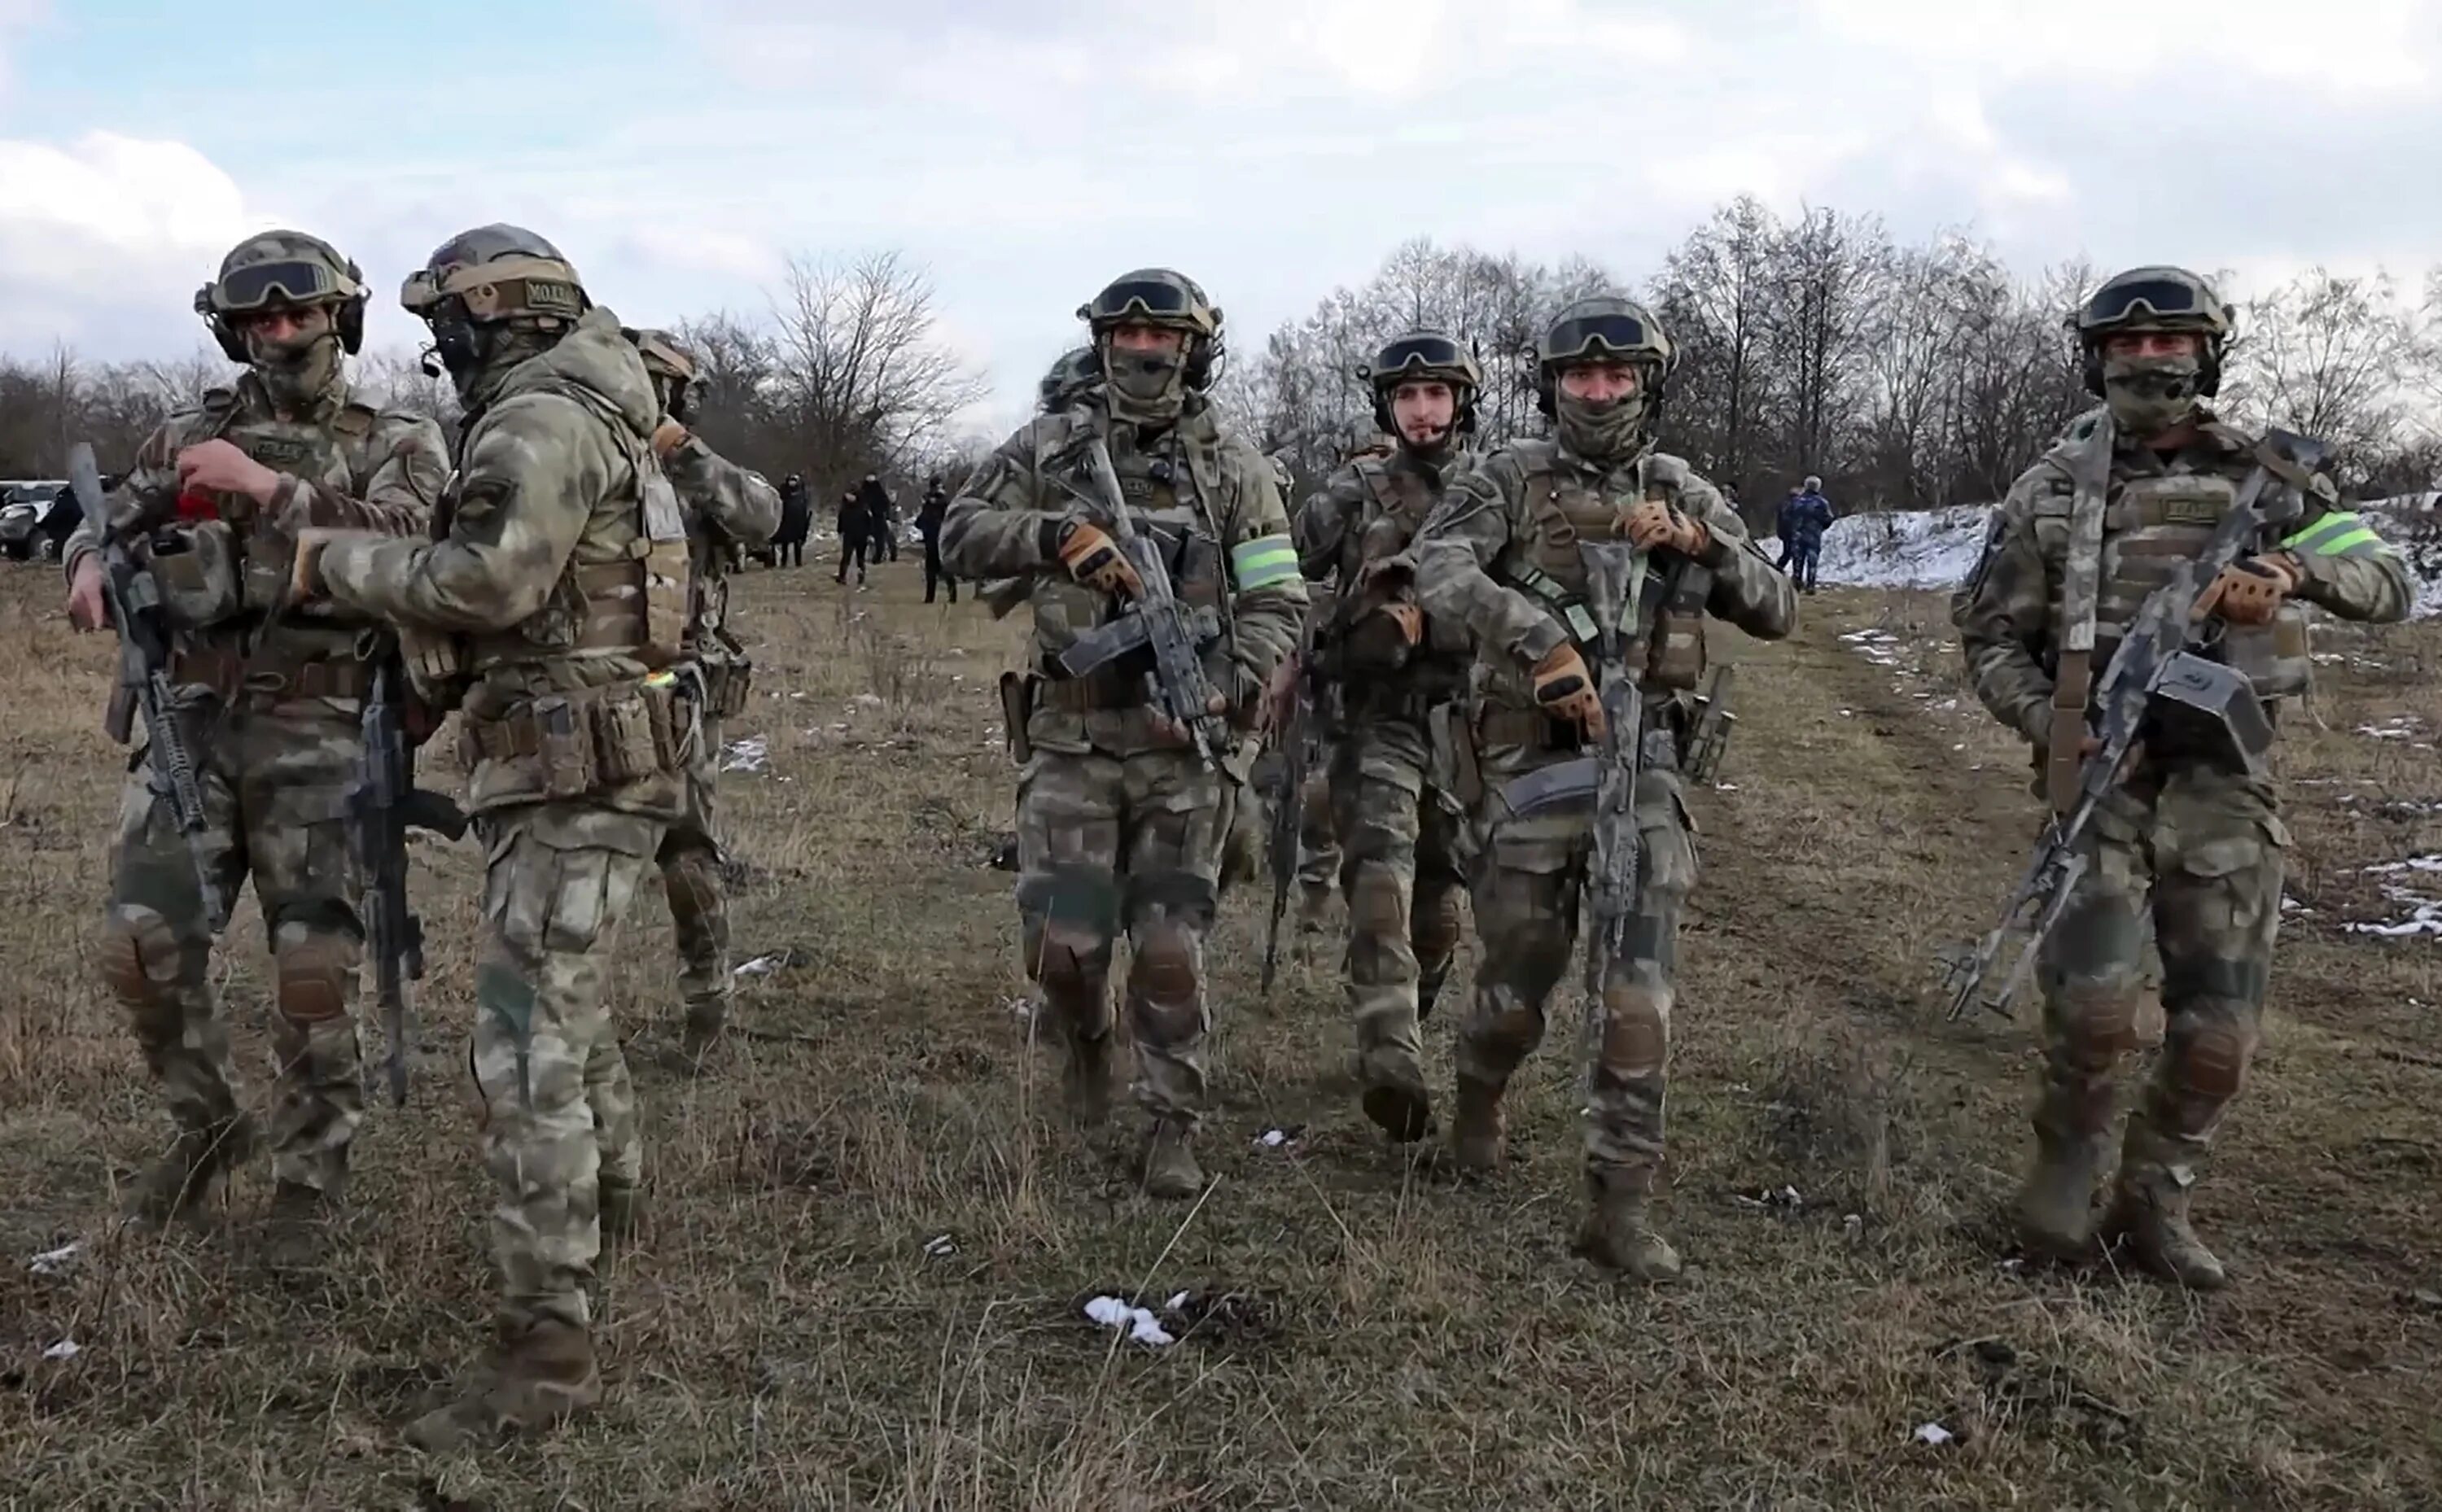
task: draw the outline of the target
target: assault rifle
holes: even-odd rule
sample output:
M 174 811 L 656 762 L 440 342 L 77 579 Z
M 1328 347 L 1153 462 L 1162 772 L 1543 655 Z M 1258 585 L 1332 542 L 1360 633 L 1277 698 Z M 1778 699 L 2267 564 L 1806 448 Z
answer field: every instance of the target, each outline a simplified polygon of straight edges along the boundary
M 1059 659 L 1068 676 L 1083 677 L 1141 647 L 1151 652 L 1153 666 L 1147 677 L 1147 690 L 1155 708 L 1187 732 L 1207 768 L 1218 770 L 1230 736 L 1225 719 L 1209 708 L 1214 691 L 1203 668 L 1199 650 L 1222 633 L 1218 615 L 1210 610 L 1192 610 L 1177 600 L 1158 544 L 1135 525 L 1103 438 L 1094 436 L 1086 458 L 1115 544 L 1135 569 L 1143 590 L 1118 619 L 1080 637 Z
M 2101 804 L 2119 787 L 2147 727 L 2176 730 L 2182 739 L 2215 739 L 2251 773 L 2259 773 L 2273 732 L 2247 676 L 2188 648 L 2211 622 L 2196 613 L 2200 597 L 2223 571 L 2252 551 L 2266 528 L 2295 519 L 2304 507 L 2300 493 L 2329 454 L 2324 444 L 2276 429 L 2257 448 L 2257 465 L 2203 550 L 2148 596 L 2128 627 L 2093 695 L 2088 734 L 2095 743 L 2077 769 L 2075 791 L 2055 806 L 2026 871 L 1994 928 L 1963 965 L 1946 1018 L 1956 1022 L 1975 1005 L 2011 928 L 2023 924 L 2029 935 L 1997 994 L 1982 998 L 1985 1007 L 2007 1018 L 2012 1001 L 2032 971 L 2041 945 L 2062 917 L 2087 865 L 2081 843 Z M 2056 741 L 2072 734 L 2058 728 Z
M 364 884 L 361 905 L 367 950 L 373 961 L 387 1046 L 386 1070 L 392 1104 L 404 1107 L 407 1098 L 406 1046 L 411 1015 L 407 983 L 421 979 L 425 968 L 421 920 L 408 907 L 407 831 L 417 827 L 458 841 L 467 829 L 467 816 L 447 797 L 414 787 L 413 748 L 406 735 L 398 658 L 394 647 L 373 665 L 371 683 L 359 716 L 362 743 L 358 774 L 346 793 L 346 826 Z M 368 1095 L 371 1089 L 371 1066 L 365 1071 Z
M 1594 799 L 1593 858 L 1587 895 L 1592 922 L 1586 954 L 1587 986 L 1598 1006 L 1604 971 L 1624 952 L 1635 901 L 1642 849 L 1635 811 L 1644 722 L 1641 669 L 1629 666 L 1626 652 L 1637 637 L 1647 556 L 1623 541 L 1580 541 L 1578 548 L 1587 579 L 1587 599 L 1596 626 L 1595 669 L 1607 725 L 1597 754 L 1546 767 L 1513 780 L 1502 792 L 1512 813 L 1522 815 L 1590 796 Z
M 148 780 L 155 800 L 167 809 L 189 849 L 208 929 L 216 938 L 228 923 L 228 904 L 219 885 L 204 840 L 209 821 L 192 754 L 176 715 L 174 690 L 169 676 L 172 636 L 163 613 L 158 589 L 148 568 L 140 564 L 108 517 L 92 446 L 80 441 L 69 453 L 70 488 L 82 512 L 101 531 L 104 600 L 120 643 L 119 684 L 106 726 L 112 738 L 123 745 L 132 735 L 131 712 L 140 714 L 146 731 Z
M 1310 618 L 1296 652 L 1289 715 L 1274 733 L 1281 751 L 1281 784 L 1270 817 L 1267 857 L 1272 889 L 1261 982 L 1261 993 L 1268 998 L 1275 978 L 1280 934 L 1291 881 L 1296 872 L 1303 827 L 1303 794 L 1319 740 L 1320 711 L 1314 626 Z

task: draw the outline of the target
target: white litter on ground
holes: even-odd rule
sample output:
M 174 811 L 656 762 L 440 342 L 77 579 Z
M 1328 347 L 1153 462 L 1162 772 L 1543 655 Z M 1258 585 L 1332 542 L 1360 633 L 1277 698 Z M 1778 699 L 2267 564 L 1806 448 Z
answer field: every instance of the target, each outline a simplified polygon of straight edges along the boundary
M 738 977 L 766 975 L 776 970 L 782 961 L 779 955 L 768 955 L 756 957 L 736 967 L 732 975 Z
M 1280 1148 L 1291 1142 L 1291 1136 L 1280 1129 L 1273 1129 L 1258 1137 L 1254 1142 L 1259 1146 L 1269 1148 Z
M 2346 932 L 2381 938 L 2402 938 L 2424 935 L 2442 936 L 2442 898 L 2396 882 L 2386 882 L 2380 889 L 2388 902 L 2404 912 L 2396 920 L 2349 922 L 2342 927 Z M 2442 854 L 2427 854 L 2362 867 L 2364 875 L 2390 878 L 2415 878 L 2442 876 Z
M 1953 1442 L 1956 1435 L 1940 1422 L 1929 1422 L 1917 1427 L 1913 1436 L 1916 1443 L 1938 1447 Z
M 2357 727 L 2356 734 L 2378 739 L 2412 739 L 2422 732 L 2415 718 L 2412 716 L 2398 716 L 2379 725 L 2369 724 Z
M 769 754 L 767 741 L 759 738 L 748 738 L 727 743 L 723 749 L 720 773 L 736 773 L 759 774 L 768 770 Z
M 1125 1330 L 1134 1341 L 1151 1347 L 1163 1347 L 1175 1343 L 1175 1339 L 1150 1310 L 1135 1306 L 1116 1297 L 1099 1296 L 1088 1301 L 1084 1307 L 1084 1316 L 1103 1327 Z
M 944 1234 L 928 1241 L 924 1248 L 924 1252 L 928 1257 L 942 1258 L 955 1254 L 956 1248 L 951 1235 Z
M 33 1274 L 48 1276 L 62 1273 L 82 1250 L 82 1241 L 72 1241 L 64 1247 L 38 1254 L 31 1258 L 28 1267 Z
M 81 1353 L 81 1346 L 72 1340 L 64 1339 L 44 1351 L 44 1358 L 53 1360 L 64 1360 L 71 1358 Z

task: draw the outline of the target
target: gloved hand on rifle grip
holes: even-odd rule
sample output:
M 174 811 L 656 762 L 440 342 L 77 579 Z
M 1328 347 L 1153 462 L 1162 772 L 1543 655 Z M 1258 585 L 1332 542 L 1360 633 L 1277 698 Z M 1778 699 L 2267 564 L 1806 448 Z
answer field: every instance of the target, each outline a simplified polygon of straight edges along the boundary
M 1710 545 L 1709 530 L 1701 522 L 1681 514 L 1664 501 L 1648 499 L 1628 509 L 1619 519 L 1617 531 L 1642 551 L 1667 549 L 1692 558 L 1701 556 Z
M 1576 724 L 1588 738 L 1599 740 L 1607 732 L 1607 720 L 1591 669 L 1574 646 L 1563 643 L 1540 659 L 1531 671 L 1536 699 L 1549 715 Z
M 1142 594 L 1142 580 L 1114 539 L 1101 528 L 1084 520 L 1069 523 L 1061 535 L 1057 556 L 1076 580 L 1105 593 L 1136 598 Z
M 2247 558 L 2225 567 L 2197 599 L 2193 617 L 2198 620 L 2216 613 L 2229 624 L 2254 628 L 2272 622 L 2285 600 L 2296 592 L 2301 575 L 2294 562 L 2283 554 Z

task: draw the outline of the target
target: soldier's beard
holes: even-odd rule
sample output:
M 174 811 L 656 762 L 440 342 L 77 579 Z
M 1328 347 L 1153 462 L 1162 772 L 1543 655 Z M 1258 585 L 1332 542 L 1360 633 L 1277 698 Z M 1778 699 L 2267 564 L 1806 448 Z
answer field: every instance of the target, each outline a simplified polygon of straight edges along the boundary
M 1113 417 L 1137 424 L 1158 425 L 1175 421 L 1183 410 L 1186 393 L 1184 352 L 1159 353 L 1123 352 L 1108 348 L 1103 360 L 1109 407 Z
M 249 360 L 275 406 L 287 410 L 308 410 L 328 393 L 338 376 L 340 361 L 338 334 L 327 330 L 299 340 L 275 340 L 249 333 L 245 339 Z
M 1600 403 L 1571 398 L 1564 393 L 1557 397 L 1555 409 L 1558 432 L 1560 440 L 1577 456 L 1598 461 L 1618 457 L 1633 450 L 1641 436 L 1647 408 L 1642 395 Z
M 2104 376 L 2105 400 L 2122 432 L 2142 439 L 2158 435 L 2192 416 L 2197 405 L 2202 364 L 2196 356 L 2177 357 L 2105 357 Z

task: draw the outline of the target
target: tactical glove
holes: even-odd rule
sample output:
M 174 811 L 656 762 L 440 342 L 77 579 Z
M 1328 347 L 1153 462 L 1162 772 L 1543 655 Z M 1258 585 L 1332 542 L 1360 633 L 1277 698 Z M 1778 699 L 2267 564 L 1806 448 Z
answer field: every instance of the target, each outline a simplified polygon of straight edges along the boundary
M 1386 673 L 1397 672 L 1408 665 L 1412 649 L 1421 642 L 1424 619 L 1421 610 L 1412 603 L 1394 601 L 1376 605 L 1359 615 L 1348 632 L 1346 646 L 1350 666 L 1355 670 Z
M 1532 674 L 1535 697 L 1550 716 L 1575 723 L 1589 739 L 1601 739 L 1607 732 L 1606 717 L 1590 668 L 1575 647 L 1564 643 L 1535 664 Z
M 1076 580 L 1105 593 L 1140 597 L 1143 584 L 1135 568 L 1111 537 L 1098 526 L 1083 521 L 1068 524 L 1061 537 L 1057 556 Z
M 1702 522 L 1684 516 L 1661 500 L 1647 500 L 1627 510 L 1619 520 L 1617 530 L 1642 551 L 1667 549 L 1692 558 L 1702 555 L 1710 547 L 1710 532 Z
M 2196 602 L 2194 617 L 2200 620 L 2214 613 L 2235 626 L 2255 627 L 2271 623 L 2286 599 L 2296 592 L 2301 575 L 2294 562 L 2284 554 L 2252 557 L 2226 566 Z
M 651 438 L 651 445 L 657 457 L 665 458 L 691 439 L 691 433 L 686 427 L 672 419 L 666 419 L 656 428 Z

